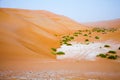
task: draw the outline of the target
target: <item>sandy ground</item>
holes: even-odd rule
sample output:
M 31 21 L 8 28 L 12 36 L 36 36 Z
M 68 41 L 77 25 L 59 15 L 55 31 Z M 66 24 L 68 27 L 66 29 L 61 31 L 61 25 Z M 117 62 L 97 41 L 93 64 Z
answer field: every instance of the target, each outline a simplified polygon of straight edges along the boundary
M 120 62 L 117 62 L 117 60 L 110 60 L 98 59 L 95 61 L 85 61 L 79 60 L 81 61 L 67 60 L 36 60 L 30 61 L 32 60 L 24 61 L 7 61 L 7 63 L 3 63 L 0 67 L 0 80 L 114 80 L 112 79 L 119 80 L 120 78 L 120 72 L 119 65 L 120 67 Z

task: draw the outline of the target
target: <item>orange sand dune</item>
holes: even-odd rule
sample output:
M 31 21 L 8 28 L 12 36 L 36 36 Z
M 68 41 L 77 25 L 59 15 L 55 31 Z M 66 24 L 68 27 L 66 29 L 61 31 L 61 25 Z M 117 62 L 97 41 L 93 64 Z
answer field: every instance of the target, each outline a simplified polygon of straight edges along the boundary
M 108 20 L 104 21 L 92 22 L 88 23 L 84 23 L 85 25 L 93 27 L 99 27 L 106 28 L 104 27 L 109 28 L 120 28 L 120 19 L 116 19 L 114 20 L 110 20 L 106 21 Z
M 66 17 L 54 14 L 50 12 L 41 10 L 31 10 L 13 9 L 1 8 L 0 11 L 0 59 L 3 63 L 3 61 L 12 60 L 21 60 L 34 58 L 43 59 L 55 59 L 55 56 L 50 53 L 52 47 L 58 47 L 59 45 L 59 35 L 60 35 L 73 32 L 74 31 L 80 29 L 87 29 L 84 26 Z

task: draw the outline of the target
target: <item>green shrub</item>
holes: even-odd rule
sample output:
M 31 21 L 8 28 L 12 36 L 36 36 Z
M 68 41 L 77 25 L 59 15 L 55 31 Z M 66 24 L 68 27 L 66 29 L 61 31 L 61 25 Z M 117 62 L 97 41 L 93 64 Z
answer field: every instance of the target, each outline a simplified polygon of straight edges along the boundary
M 71 36 L 70 39 L 74 39 L 75 38 Z
M 51 48 L 51 50 L 56 52 L 56 48 Z
M 106 58 L 108 56 L 105 54 L 101 53 L 96 56 L 99 57 Z
M 110 45 L 104 45 L 104 47 L 110 47 Z
M 110 55 L 109 54 L 108 59 L 117 59 L 117 55 Z
M 70 46 L 73 44 L 68 43 L 65 45 Z
M 78 36 L 78 34 L 74 34 L 73 36 Z
M 84 34 L 84 36 L 89 36 L 86 34 Z
M 77 32 L 73 33 L 76 34 L 80 34 Z
M 61 51 L 55 53 L 58 55 L 64 55 L 65 53 Z
M 116 51 L 114 51 L 110 50 L 110 51 L 107 52 L 109 53 L 116 54 Z
M 99 39 L 99 37 L 97 36 L 95 36 L 95 39 Z

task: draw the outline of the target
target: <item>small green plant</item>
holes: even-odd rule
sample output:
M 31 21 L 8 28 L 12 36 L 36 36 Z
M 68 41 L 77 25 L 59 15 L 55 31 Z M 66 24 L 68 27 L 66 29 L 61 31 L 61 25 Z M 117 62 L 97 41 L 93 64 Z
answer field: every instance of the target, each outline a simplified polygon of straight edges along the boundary
M 84 36 L 89 36 L 86 34 L 84 34 Z
M 58 55 L 64 55 L 65 53 L 61 51 L 55 53 Z
M 99 37 L 97 36 L 95 36 L 95 39 L 99 39 Z
M 110 50 L 111 51 L 107 51 L 109 52 L 107 53 L 116 54 L 116 51 L 114 51 Z
M 104 47 L 110 47 L 110 45 L 104 45 Z
M 73 35 L 72 37 L 71 35 L 70 39 L 74 39 Z
M 103 53 L 97 55 L 97 57 L 106 58 L 115 60 L 115 59 L 119 58 L 118 54 L 117 56 L 115 51 L 108 51 L 108 53 L 107 54 L 103 54 Z
M 117 59 L 118 56 L 116 55 L 110 55 L 109 54 L 108 59 Z
M 97 57 L 106 58 L 108 56 L 106 54 L 102 53 L 101 53 L 97 55 Z
M 56 51 L 56 48 L 51 48 L 52 51 Z
M 73 34 L 73 36 L 78 36 L 78 34 Z
M 70 46 L 73 44 L 68 43 L 65 45 Z

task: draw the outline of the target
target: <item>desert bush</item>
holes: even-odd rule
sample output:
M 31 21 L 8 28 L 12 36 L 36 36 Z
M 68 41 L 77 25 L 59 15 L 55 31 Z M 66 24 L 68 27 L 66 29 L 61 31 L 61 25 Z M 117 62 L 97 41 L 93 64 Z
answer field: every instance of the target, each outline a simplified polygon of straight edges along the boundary
M 71 35 L 70 39 L 74 39 L 73 35 L 72 37 Z
M 95 39 L 99 39 L 99 37 L 97 36 L 95 36 Z
M 78 36 L 78 34 L 73 34 L 73 36 Z
M 65 45 L 70 46 L 73 44 L 68 43 Z
M 86 34 L 84 34 L 84 36 L 89 36 Z
M 55 53 L 58 55 L 64 55 L 65 53 L 61 51 Z
M 52 51 L 56 51 L 56 48 L 51 48 Z
M 101 53 L 96 56 L 99 57 L 106 58 L 108 56 L 105 54 Z
M 97 55 L 97 57 L 106 58 L 108 56 L 106 54 L 102 53 L 101 53 Z
M 104 47 L 110 47 L 110 45 L 104 45 Z
M 114 51 L 110 50 L 110 51 L 107 52 L 109 53 L 116 54 L 116 51 Z
M 117 59 L 117 55 L 110 55 L 109 54 L 108 59 Z

